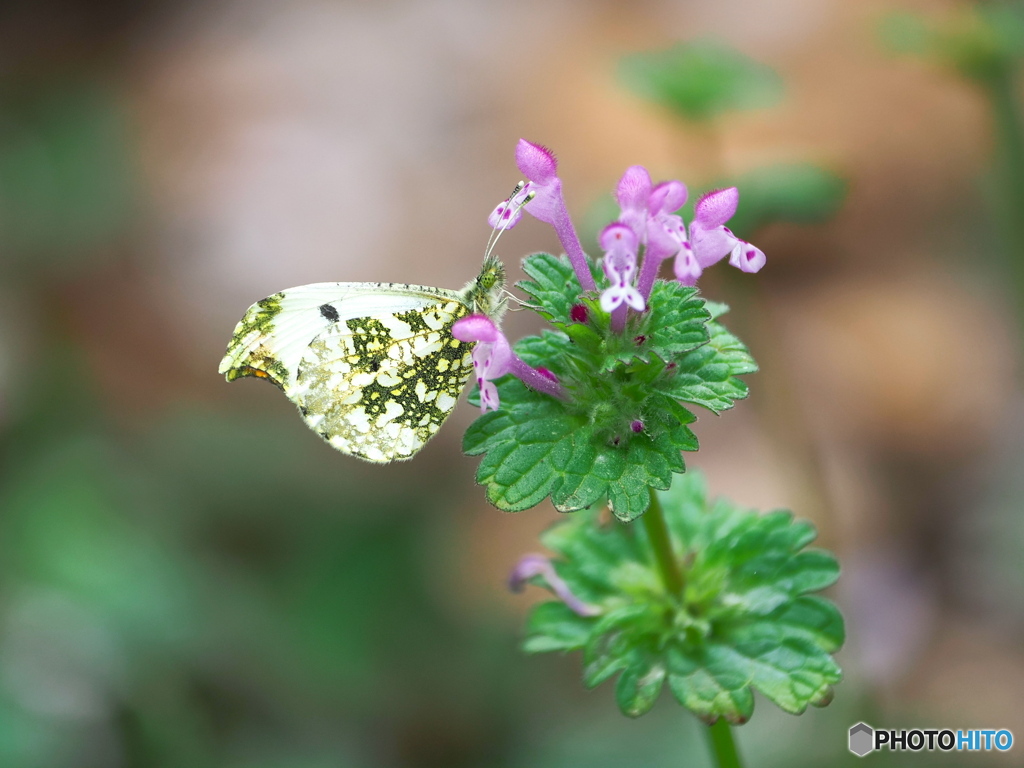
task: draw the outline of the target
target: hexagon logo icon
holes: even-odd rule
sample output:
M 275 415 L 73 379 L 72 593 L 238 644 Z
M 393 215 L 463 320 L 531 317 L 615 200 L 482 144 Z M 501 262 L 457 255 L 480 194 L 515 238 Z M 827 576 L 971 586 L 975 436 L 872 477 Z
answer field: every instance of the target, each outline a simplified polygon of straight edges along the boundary
M 849 751 L 858 756 L 863 757 L 873 751 L 873 728 L 862 721 L 849 729 L 849 740 L 848 745 Z

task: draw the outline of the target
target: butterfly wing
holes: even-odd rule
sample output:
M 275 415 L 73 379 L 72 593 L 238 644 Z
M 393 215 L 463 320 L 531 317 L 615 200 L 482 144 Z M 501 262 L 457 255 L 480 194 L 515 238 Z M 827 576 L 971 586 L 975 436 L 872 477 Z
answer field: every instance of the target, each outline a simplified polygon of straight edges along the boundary
M 371 283 L 323 283 L 286 290 L 254 304 L 239 323 L 219 369 L 230 380 L 248 375 L 271 380 L 298 406 L 307 424 L 339 451 L 381 464 L 412 457 L 433 436 L 453 409 L 471 371 L 471 346 L 452 338 L 451 325 L 470 311 L 463 296 L 456 292 L 411 285 Z
M 472 370 L 471 345 L 455 340 L 451 334 L 452 323 L 470 313 L 464 302 L 452 298 L 417 310 L 349 319 L 329 327 L 311 343 L 302 360 L 292 398 L 309 426 L 338 450 L 373 462 L 384 463 L 411 458 L 439 429 L 454 408 Z
M 458 297 L 454 292 L 412 285 L 381 283 L 319 283 L 289 289 L 272 295 L 252 305 L 236 327 L 218 371 L 231 381 L 248 375 L 266 379 L 283 389 L 294 384 L 300 362 L 312 340 L 335 322 L 376 314 L 391 314 L 421 309 L 435 303 Z

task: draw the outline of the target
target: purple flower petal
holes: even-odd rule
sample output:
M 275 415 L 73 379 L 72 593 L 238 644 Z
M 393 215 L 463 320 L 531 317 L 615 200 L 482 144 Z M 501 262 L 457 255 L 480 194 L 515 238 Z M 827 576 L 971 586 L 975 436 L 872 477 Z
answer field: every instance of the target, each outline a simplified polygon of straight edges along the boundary
M 489 317 L 479 314 L 474 314 L 457 320 L 452 327 L 452 335 L 460 341 L 468 343 L 477 342 L 493 343 L 501 333 L 495 324 Z
M 629 285 L 614 285 L 601 293 L 600 304 L 603 310 L 610 313 L 624 303 L 628 306 L 639 312 L 644 310 L 646 306 L 643 296 L 633 287 Z
M 603 229 L 599 237 L 599 243 L 601 248 L 606 251 L 618 250 L 623 251 L 629 251 L 635 254 L 638 244 L 638 239 L 632 228 L 620 222 L 613 222 Z
M 480 392 L 482 411 L 497 410 L 499 403 L 498 391 L 492 381 L 510 373 L 534 389 L 558 398 L 567 399 L 567 395 L 563 387 L 555 380 L 538 372 L 515 355 L 507 338 L 491 319 L 483 315 L 475 314 L 456 321 L 452 327 L 452 335 L 460 341 L 475 344 L 471 354 Z
M 613 286 L 601 292 L 600 301 L 600 305 L 603 311 L 610 313 L 615 309 L 622 304 L 624 298 L 623 291 L 619 286 Z
M 652 188 L 652 181 L 649 173 L 644 166 L 635 165 L 628 168 L 620 179 L 616 189 L 616 200 L 624 211 L 646 211 Z
M 521 558 L 514 568 L 509 579 L 509 587 L 514 592 L 521 592 L 531 578 L 538 576 L 542 577 L 551 591 L 568 607 L 577 614 L 584 617 L 596 616 L 602 613 L 601 608 L 585 603 L 573 594 L 566 583 L 556 572 L 550 559 L 540 554 L 527 554 Z
M 525 204 L 525 210 L 539 220 L 553 227 L 571 263 L 584 291 L 596 290 L 596 285 L 587 264 L 587 258 L 566 207 L 562 193 L 561 181 L 557 175 L 557 160 L 550 150 L 540 145 L 521 139 L 516 146 L 516 161 L 519 168 L 529 180 L 512 204 L 526 201 L 528 195 L 533 197 Z M 495 213 L 490 220 L 494 226 Z
M 520 171 L 530 180 L 540 185 L 547 185 L 556 180 L 557 174 L 557 160 L 553 152 L 544 146 L 530 142 L 524 139 L 520 139 L 516 148 L 516 164 Z
M 760 249 L 744 241 L 738 241 L 731 254 L 729 263 L 745 272 L 752 273 L 758 272 L 766 263 L 766 256 Z
M 703 270 L 690 248 L 685 248 L 677 255 L 674 267 L 675 274 L 680 283 L 684 285 L 691 286 L 695 285 Z
M 690 227 L 691 244 L 695 258 L 702 268 L 706 268 L 718 262 L 733 250 L 738 240 L 726 227 L 718 226 L 708 229 L 696 221 Z
M 492 382 L 481 378 L 477 380 L 480 393 L 481 412 L 485 413 L 491 410 L 497 410 L 500 405 L 499 397 L 496 385 Z
M 660 213 L 672 214 L 684 205 L 688 196 L 686 185 L 676 180 L 659 183 L 651 192 L 648 203 L 648 209 L 653 216 Z
M 735 214 L 738 203 L 738 190 L 734 186 L 723 190 L 714 190 L 703 195 L 695 205 L 695 223 L 706 229 L 722 226 Z
M 642 312 L 646 307 L 645 299 L 635 287 L 627 286 L 624 290 L 623 301 L 631 308 L 638 312 Z
M 509 229 L 516 225 L 522 218 L 522 209 L 517 206 L 512 200 L 505 200 L 494 209 L 488 217 L 488 222 L 491 227 L 495 229 Z
M 498 338 L 492 343 L 478 343 L 476 350 L 481 352 L 484 359 L 479 374 L 490 380 L 499 378 L 508 373 L 512 354 L 511 347 L 505 335 L 499 332 Z
M 685 240 L 685 228 L 682 224 L 682 219 L 677 216 L 662 215 L 649 221 L 647 233 L 647 243 L 644 258 L 662 260 L 676 254 Z
M 543 555 L 532 553 L 521 557 L 514 567 L 509 577 L 508 584 L 510 591 L 518 593 L 524 590 L 530 578 L 547 573 L 551 568 L 550 560 Z
M 546 184 L 536 184 L 531 187 L 534 197 L 525 207 L 526 211 L 539 220 L 556 228 L 556 234 L 561 224 L 561 220 L 564 210 L 564 201 L 562 197 L 561 183 L 560 179 L 556 178 Z

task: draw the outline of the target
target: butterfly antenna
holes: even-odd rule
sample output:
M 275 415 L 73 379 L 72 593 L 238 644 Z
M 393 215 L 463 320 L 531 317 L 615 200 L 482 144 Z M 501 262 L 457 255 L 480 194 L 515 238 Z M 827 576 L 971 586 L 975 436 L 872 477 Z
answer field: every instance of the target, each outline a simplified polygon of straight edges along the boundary
M 488 260 L 491 256 L 496 245 L 501 236 L 509 227 L 495 227 L 492 231 L 485 248 L 484 261 Z M 514 208 L 509 215 L 509 220 L 520 212 L 524 207 L 536 197 L 536 192 L 531 191 Z M 524 182 L 520 181 L 516 186 L 506 202 L 509 203 L 522 191 L 525 186 Z
M 485 260 L 493 252 L 494 245 L 504 228 L 498 227 L 493 227 L 485 248 Z M 510 203 L 525 185 L 524 181 L 518 182 L 510 196 L 505 201 L 506 204 Z

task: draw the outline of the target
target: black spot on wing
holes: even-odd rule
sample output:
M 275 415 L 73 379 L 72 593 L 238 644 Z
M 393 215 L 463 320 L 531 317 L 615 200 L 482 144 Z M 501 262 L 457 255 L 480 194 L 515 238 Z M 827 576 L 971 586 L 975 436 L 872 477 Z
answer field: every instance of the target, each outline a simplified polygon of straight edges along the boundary
M 329 303 L 325 303 L 319 307 L 321 315 L 330 322 L 337 322 L 339 318 L 339 315 L 336 309 Z

